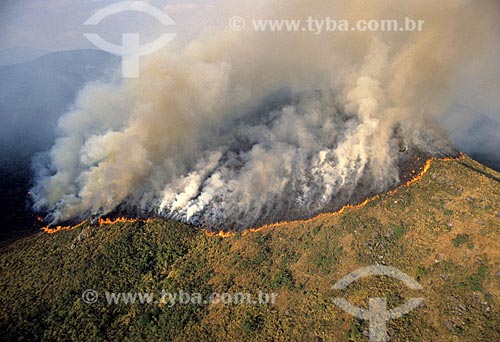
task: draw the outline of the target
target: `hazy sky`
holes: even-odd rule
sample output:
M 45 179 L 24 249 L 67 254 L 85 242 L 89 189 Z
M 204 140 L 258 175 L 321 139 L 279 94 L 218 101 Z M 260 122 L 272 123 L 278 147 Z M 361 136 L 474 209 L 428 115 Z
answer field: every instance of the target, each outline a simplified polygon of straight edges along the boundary
M 97 48 L 84 38 L 83 33 L 97 33 L 107 41 L 120 44 L 122 33 L 140 32 L 141 43 L 155 40 L 160 33 L 173 32 L 177 34 L 176 39 L 178 43 L 195 37 L 203 30 L 215 25 L 226 25 L 230 16 L 247 14 L 243 8 L 237 6 L 235 11 L 220 15 L 221 8 L 215 5 L 223 3 L 228 5 L 242 2 L 219 0 L 143 0 L 169 14 L 176 23 L 175 27 L 163 26 L 149 15 L 133 12 L 127 12 L 108 17 L 98 26 L 84 26 L 83 23 L 98 10 L 121 0 L 0 0 L 0 50 L 15 47 L 27 47 L 55 51 L 89 48 Z M 463 70 L 466 75 L 462 78 L 469 80 L 461 87 L 462 93 L 474 98 L 467 110 L 473 109 L 493 117 L 498 117 L 497 105 L 499 101 L 497 91 L 500 80 L 499 76 L 500 41 L 496 41 L 488 52 L 483 52 L 475 58 L 476 63 Z M 254 0 L 250 4 L 255 8 L 259 2 L 266 2 L 266 0 Z M 497 36 L 500 36 L 500 28 L 496 26 Z M 481 68 L 475 67 L 480 64 Z
M 122 33 L 131 32 L 139 32 L 145 41 L 152 41 L 158 36 L 158 32 L 176 32 L 179 39 L 189 39 L 203 28 L 210 25 L 214 19 L 214 4 L 217 0 L 143 0 L 167 12 L 176 23 L 176 27 L 163 27 L 153 18 L 145 14 L 128 12 L 109 17 L 98 26 L 94 27 L 83 26 L 84 22 L 99 9 L 120 1 L 115 0 L 0 0 L 0 49 L 16 47 L 29 47 L 54 51 L 85 48 L 94 48 L 85 38 L 82 33 L 89 32 L 99 33 L 106 40 L 116 43 L 120 42 Z

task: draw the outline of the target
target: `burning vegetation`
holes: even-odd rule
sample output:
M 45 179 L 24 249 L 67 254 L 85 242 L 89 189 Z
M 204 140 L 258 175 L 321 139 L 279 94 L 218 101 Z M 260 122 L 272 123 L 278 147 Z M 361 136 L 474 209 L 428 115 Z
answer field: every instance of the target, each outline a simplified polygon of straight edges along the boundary
M 202 227 L 206 235 L 227 238 L 233 237 L 237 234 L 244 236 L 248 234 L 262 231 L 268 229 L 289 225 L 291 221 L 282 221 L 274 223 L 267 224 L 257 228 L 246 228 L 239 232 L 230 229 L 217 231 L 212 230 Z M 297 220 L 293 223 L 307 223 L 322 217 L 336 216 L 340 215 L 349 210 L 362 207 L 374 200 L 380 198 L 381 194 L 378 194 L 357 204 L 349 204 L 345 205 L 335 212 L 323 213 L 305 220 Z M 100 227 L 108 225 L 112 225 L 118 223 L 131 223 L 140 221 L 147 222 L 152 221 L 152 218 L 140 219 L 121 217 L 112 218 L 108 217 L 106 218 L 98 218 L 95 224 L 96 227 Z M 436 158 L 428 158 L 425 162 L 420 171 L 412 170 L 411 171 L 412 178 L 400 186 L 401 187 L 408 187 L 422 179 L 423 176 L 428 172 L 431 167 L 432 163 Z M 43 231 L 49 234 L 53 234 L 62 231 L 76 229 L 90 222 L 87 219 L 75 225 L 47 227 L 42 228 Z M 437 158 L 443 161 L 452 161 L 466 158 L 464 154 L 460 153 L 459 157 L 451 158 Z M 398 191 L 399 187 L 388 191 L 388 195 L 394 194 Z
M 367 265 L 380 264 L 396 267 L 417 280 L 423 288 L 417 295 L 425 298 L 426 305 L 416 310 L 407 318 L 391 322 L 390 339 L 396 341 L 418 340 L 422 341 L 461 340 L 468 341 L 497 340 L 500 315 L 500 291 L 498 274 L 500 262 L 499 216 L 500 210 L 499 174 L 470 159 L 447 161 L 436 158 L 415 171 L 415 181 L 404 183 L 390 194 L 384 193 L 377 199 L 305 221 L 276 224 L 274 229 L 254 229 L 243 234 L 207 232 L 172 220 L 155 219 L 148 222 L 119 223 L 95 229 L 89 223 L 74 230 L 51 235 L 43 233 L 24 238 L 5 246 L 0 256 L 1 283 L 4 290 L 1 327 L 6 340 L 28 340 L 34 336 L 46 339 L 90 340 L 95 339 L 211 341 L 222 340 L 316 340 L 319 335 L 324 341 L 363 340 L 363 330 L 368 330 L 368 322 L 361 322 L 336 306 L 330 299 L 337 293 L 347 297 L 354 306 L 366 307 L 368 297 L 378 296 L 388 298 L 388 307 L 397 307 L 416 294 L 388 277 L 372 277 L 359 281 L 344 292 L 332 292 L 331 286 L 343 275 Z M 257 292 L 264 289 L 279 294 L 275 305 L 126 305 L 109 306 L 103 291 L 134 291 L 151 292 L 182 288 L 186 293 L 239 292 Z M 80 294 L 88 288 L 98 290 L 100 300 L 92 305 L 83 305 Z
M 427 158 L 453 156 L 454 150 L 440 123 L 443 115 L 451 110 L 457 93 L 450 82 L 477 56 L 473 53 L 489 46 L 485 35 L 496 20 L 493 3 L 471 2 L 441 2 L 426 6 L 419 2 L 405 5 L 407 14 L 434 24 L 423 32 L 359 32 L 348 35 L 319 35 L 313 38 L 299 33 L 260 34 L 256 32 L 213 32 L 176 51 L 166 50 L 141 62 L 140 78 L 120 82 L 92 83 L 80 93 L 70 112 L 62 116 L 58 123 L 60 135 L 50 151 L 34 160 L 35 178 L 30 194 L 34 211 L 41 214 L 50 226 L 123 212 L 132 217 L 161 217 L 211 229 L 238 231 L 275 222 L 306 219 L 324 212 L 335 212 L 348 203 L 358 203 L 414 178 Z M 374 19 L 401 15 L 395 1 L 373 6 L 357 0 L 341 5 L 331 1 L 300 1 L 269 9 L 269 17 L 299 17 L 305 13 L 330 11 L 346 18 L 368 15 Z

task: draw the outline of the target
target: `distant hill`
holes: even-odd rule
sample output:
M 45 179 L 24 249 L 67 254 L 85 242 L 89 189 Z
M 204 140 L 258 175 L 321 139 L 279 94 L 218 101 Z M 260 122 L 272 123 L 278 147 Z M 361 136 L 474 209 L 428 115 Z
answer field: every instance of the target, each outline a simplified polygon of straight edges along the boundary
M 33 48 L 29 47 L 14 47 L 0 50 L 0 66 L 7 65 L 24 63 L 35 59 L 43 55 L 50 53 L 50 51 L 46 50 Z
M 26 63 L 4 66 L 0 66 L 0 116 L 2 123 L 0 130 L 1 154 L 5 156 L 11 153 L 14 158 L 19 157 L 19 150 L 23 151 L 23 155 L 49 148 L 53 144 L 56 120 L 66 111 L 73 102 L 78 91 L 89 81 L 104 77 L 118 61 L 116 57 L 98 50 L 76 50 L 51 53 Z M 18 148 L 21 143 L 22 149 Z
M 87 223 L 76 229 L 53 234 L 39 233 L 2 246 L 0 257 L 0 329 L 5 340 L 91 340 L 244 341 L 368 341 L 368 323 L 348 315 L 332 302 L 333 297 L 346 297 L 353 305 L 366 306 L 368 297 L 386 297 L 390 308 L 401 305 L 410 297 L 424 297 L 424 304 L 401 318 L 386 322 L 391 341 L 500 341 L 500 174 L 470 159 L 451 161 L 435 160 L 423 177 L 409 186 L 384 194 L 362 206 L 304 221 L 279 224 L 256 232 L 223 238 L 183 224 L 159 219 L 91 226 Z M 277 293 L 275 305 L 240 304 L 223 305 L 167 304 L 107 304 L 104 292 L 149 292 L 157 294 L 163 290 L 170 293 L 199 293 L 206 297 L 212 293 Z M 408 290 L 402 283 L 386 277 L 371 277 L 355 282 L 344 292 L 330 289 L 343 276 L 357 269 L 376 264 L 394 266 L 420 282 L 423 290 Z M 86 304 L 81 294 L 92 288 L 99 294 L 96 304 Z

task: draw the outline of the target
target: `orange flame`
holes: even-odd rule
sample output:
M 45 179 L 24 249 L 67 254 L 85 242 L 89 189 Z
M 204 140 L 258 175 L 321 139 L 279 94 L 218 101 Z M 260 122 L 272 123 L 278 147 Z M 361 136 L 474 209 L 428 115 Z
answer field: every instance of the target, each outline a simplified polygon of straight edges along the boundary
M 74 226 L 58 226 L 53 228 L 47 227 L 42 228 L 42 230 L 49 234 L 53 234 L 59 232 L 59 231 L 63 231 L 72 230 L 77 228 L 85 224 L 89 220 L 85 220 Z
M 108 225 L 112 225 L 118 223 L 131 223 L 138 222 L 138 220 L 136 219 L 128 219 L 124 217 L 120 217 L 113 220 L 112 220 L 109 218 L 104 219 L 100 218 L 99 218 L 98 222 L 99 226 Z
M 228 238 L 232 237 L 236 235 L 236 233 L 232 232 L 228 232 L 224 231 L 214 232 L 210 231 L 203 229 L 205 230 L 203 230 L 206 235 L 210 237 L 215 237 Z
M 302 224 L 308 223 L 323 218 L 329 218 L 341 215 L 347 210 L 360 208 L 373 201 L 380 198 L 382 195 L 376 195 L 358 204 L 349 204 L 344 206 L 336 212 L 327 213 L 323 213 L 309 219 L 304 220 L 284 221 L 264 225 L 258 228 L 252 228 L 246 229 L 241 233 L 242 237 L 252 233 L 260 232 L 264 230 L 280 227 L 287 225 L 291 223 Z M 422 179 L 423 177 L 429 170 L 433 161 L 436 160 L 449 161 L 465 159 L 466 155 L 460 152 L 460 156 L 456 158 L 431 158 L 427 160 L 421 172 L 411 180 L 397 188 L 388 192 L 389 195 L 395 194 L 402 187 L 408 187 Z M 101 218 L 97 221 L 99 226 L 110 225 L 117 223 L 133 223 L 141 220 L 135 219 L 129 219 L 124 217 L 120 217 L 113 220 L 109 218 L 105 219 Z M 75 229 L 83 225 L 89 221 L 85 220 L 74 226 L 58 226 L 53 228 L 47 227 L 42 228 L 42 230 L 49 234 L 53 234 L 62 231 Z M 223 231 L 215 232 L 203 229 L 206 236 L 213 237 L 230 238 L 235 236 L 239 233 Z M 151 219 L 142 220 L 142 222 L 149 223 L 155 219 Z M 416 173 L 413 169 L 412 174 Z
M 309 219 L 301 220 L 278 222 L 264 225 L 258 228 L 252 228 L 246 229 L 241 233 L 242 237 L 252 233 L 260 232 L 269 229 L 281 227 L 292 223 L 299 224 L 305 224 L 323 218 L 329 218 L 341 215 L 347 210 L 360 208 L 373 201 L 380 198 L 382 195 L 376 195 L 370 198 L 369 198 L 358 204 L 347 204 L 337 211 L 329 213 L 323 213 Z M 423 177 L 429 170 L 433 161 L 436 160 L 448 161 L 461 160 L 465 159 L 466 155 L 460 152 L 460 156 L 455 158 L 429 158 L 426 162 L 421 172 L 416 176 L 404 184 L 388 192 L 389 195 L 396 194 L 401 187 L 408 187 L 422 179 Z M 239 233 L 221 231 L 217 233 L 205 231 L 205 234 L 209 236 L 217 236 L 223 238 L 228 238 L 236 236 Z M 415 173 L 414 169 L 412 173 Z
M 124 217 L 120 217 L 112 220 L 109 218 L 104 218 L 106 219 L 100 218 L 97 222 L 98 226 L 111 225 L 118 223 L 132 223 L 141 221 L 136 219 L 129 219 Z M 42 230 L 49 234 L 53 234 L 62 231 L 66 231 L 75 229 L 83 225 L 89 221 L 87 219 L 77 224 L 72 226 L 58 226 L 53 228 L 47 227 L 42 228 Z M 149 223 L 154 220 L 150 218 L 148 219 L 142 220 L 142 222 Z

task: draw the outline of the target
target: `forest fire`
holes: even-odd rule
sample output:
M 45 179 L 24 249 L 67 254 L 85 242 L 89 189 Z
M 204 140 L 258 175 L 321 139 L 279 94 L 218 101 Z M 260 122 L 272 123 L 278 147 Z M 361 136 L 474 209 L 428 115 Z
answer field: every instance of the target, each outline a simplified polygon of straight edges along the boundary
M 323 213 L 309 219 L 304 220 L 284 221 L 264 225 L 257 228 L 251 228 L 243 230 L 241 233 L 229 231 L 223 231 L 215 232 L 205 229 L 203 230 L 206 235 L 212 237 L 230 238 L 240 234 L 243 236 L 265 230 L 284 226 L 293 223 L 304 224 L 317 219 L 341 215 L 348 210 L 360 208 L 373 201 L 380 198 L 382 195 L 376 195 L 365 200 L 358 204 L 347 204 L 337 211 L 328 213 Z M 464 159 L 465 155 L 462 152 L 457 158 L 429 158 L 426 162 L 422 169 L 417 175 L 401 186 L 388 192 L 389 195 L 395 194 L 402 187 L 408 187 L 421 180 L 424 175 L 428 172 L 434 160 L 451 161 Z M 108 218 L 99 218 L 97 222 L 97 226 L 112 225 L 118 223 L 151 222 L 154 219 L 145 219 L 143 220 L 123 217 L 119 217 L 114 219 Z M 41 229 L 48 234 L 53 234 L 62 231 L 72 230 L 80 227 L 89 222 L 89 220 L 87 219 L 77 224 L 72 226 L 45 227 Z M 416 174 L 416 171 L 412 170 L 412 174 Z
M 72 226 L 71 225 L 67 226 L 57 226 L 52 228 L 47 226 L 47 227 L 42 228 L 43 231 L 49 234 L 53 234 L 62 231 L 66 231 L 75 229 L 82 226 L 86 223 L 88 222 L 88 220 L 84 220 L 76 225 Z
M 258 228 L 245 229 L 241 234 L 242 236 L 270 229 L 284 226 L 290 224 L 290 223 L 305 224 L 317 219 L 338 216 L 351 209 L 355 209 L 363 207 L 369 203 L 381 197 L 381 195 L 376 195 L 370 198 L 369 198 L 358 204 L 347 204 L 337 211 L 328 213 L 322 213 L 314 217 L 305 220 L 285 221 L 264 225 Z M 461 160 L 465 159 L 465 154 L 461 153 L 458 157 L 432 158 L 428 159 L 420 172 L 413 178 L 399 187 L 386 193 L 392 195 L 398 192 L 401 187 L 408 187 L 422 179 L 424 175 L 428 172 L 434 160 L 448 161 Z M 228 238 L 233 237 L 239 233 L 233 232 L 221 231 L 217 233 L 208 231 L 204 232 L 209 236 L 217 236 L 223 238 Z M 413 169 L 411 173 L 416 173 Z
M 136 219 L 128 219 L 124 217 L 118 217 L 120 218 L 112 219 L 108 218 L 102 219 L 104 218 L 99 218 L 98 223 L 99 226 L 116 224 L 117 223 L 131 223 L 138 222 L 138 220 Z
M 119 217 L 114 219 L 108 218 L 99 218 L 97 222 L 97 226 L 100 227 L 108 225 L 112 225 L 118 223 L 128 223 L 143 222 L 147 223 L 152 221 L 152 219 L 144 219 L 142 220 L 123 217 Z M 48 234 L 53 234 L 62 231 L 66 231 L 75 229 L 80 227 L 87 223 L 91 225 L 88 219 L 87 219 L 75 225 L 62 226 L 52 227 L 45 227 L 41 229 Z

